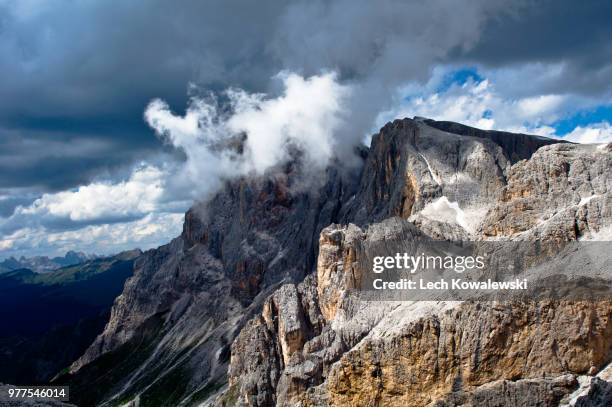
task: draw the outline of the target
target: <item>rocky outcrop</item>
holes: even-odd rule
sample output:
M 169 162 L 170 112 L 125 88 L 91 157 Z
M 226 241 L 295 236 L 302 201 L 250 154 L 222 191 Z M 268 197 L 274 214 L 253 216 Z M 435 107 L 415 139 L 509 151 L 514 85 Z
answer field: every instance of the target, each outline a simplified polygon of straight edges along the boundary
M 233 396 L 232 402 L 236 405 L 263 406 L 272 404 L 287 405 L 294 403 L 309 389 L 322 383 L 332 365 L 347 351 L 367 335 L 386 314 L 398 307 L 393 302 L 366 304 L 354 298 L 351 293 L 358 285 L 364 271 L 358 259 L 363 253 L 364 245 L 393 236 L 405 236 L 419 233 L 409 222 L 396 218 L 373 226 L 365 232 L 356 226 L 330 225 L 321 232 L 317 271 L 298 285 L 285 285 L 268 298 L 261 313 L 247 324 L 233 344 L 230 368 L 230 389 L 225 393 Z M 288 340 L 287 330 L 282 326 L 301 326 L 302 336 L 290 335 L 295 341 Z M 264 399 L 260 397 L 262 387 L 271 398 Z M 251 358 L 255 354 L 266 355 L 265 360 Z M 218 404 L 228 404 L 226 397 L 218 400 Z
M 418 164 L 409 164 L 420 124 L 416 122 L 396 122 L 383 129 L 374 141 L 359 192 L 347 206 L 347 216 L 397 216 L 379 223 L 367 222 L 367 227 L 333 225 L 321 231 L 316 279 L 304 283 L 316 286 L 316 301 L 324 321 L 319 334 L 311 330 L 312 337 L 286 359 L 279 353 L 276 358 L 281 369 L 268 391 L 275 405 L 316 406 L 516 406 L 531 405 L 556 406 L 569 400 L 584 375 L 597 373 L 612 360 L 612 301 L 562 301 L 557 300 L 489 302 L 362 302 L 350 293 L 363 278 L 361 257 L 378 242 L 412 242 L 429 238 L 445 240 L 488 239 L 490 227 L 523 222 L 529 224 L 520 239 L 554 240 L 564 228 L 550 226 L 545 233 L 536 233 L 538 222 L 530 224 L 528 220 L 548 212 L 563 211 L 591 195 L 586 189 L 597 190 L 603 201 L 593 210 L 592 230 L 610 225 L 606 204 L 610 154 L 606 147 L 582 146 L 565 144 L 543 147 L 528 160 L 519 161 L 496 181 L 497 190 L 480 187 L 465 190 L 464 203 L 489 197 L 493 203 L 480 229 L 471 233 L 457 222 L 447 221 L 438 207 L 438 219 L 427 216 L 427 204 L 407 214 L 393 210 L 407 185 L 420 185 L 413 199 L 429 199 L 429 204 L 437 202 L 423 193 L 428 176 L 414 176 Z M 498 216 L 508 202 L 504 199 L 522 186 L 521 182 L 528 182 L 529 204 L 517 207 L 508 219 Z M 235 405 L 264 406 L 245 389 L 239 377 L 231 374 Z M 556 153 L 572 169 L 565 172 L 548 171 L 556 166 Z M 593 378 L 592 395 L 601 399 L 606 386 Z M 354 202 L 371 202 L 370 209 L 365 205 L 352 213 Z M 377 156 L 376 144 L 391 145 L 389 153 L 385 147 Z M 517 238 L 516 230 L 494 237 Z M 249 326 L 240 335 L 254 337 Z M 564 241 L 576 240 L 580 235 L 566 235 Z M 508 250 L 501 254 L 510 258 L 518 253 Z M 271 344 L 276 341 L 273 334 L 266 338 Z M 519 150 L 515 155 L 526 154 L 534 151 Z M 544 182 L 529 184 L 530 177 Z M 449 182 L 446 174 L 440 183 Z M 483 163 L 478 168 L 492 168 Z
M 232 345 L 231 354 L 229 391 L 225 395 L 222 402 L 232 405 L 236 403 L 255 406 L 276 404 L 277 398 L 275 390 L 283 372 L 287 371 L 295 362 L 296 353 L 301 352 L 307 342 L 320 334 L 325 322 L 317 305 L 315 277 L 311 275 L 298 285 L 286 283 L 265 301 L 262 313 L 247 323 Z M 253 355 L 257 355 L 254 360 Z
M 436 129 L 419 120 L 404 119 L 395 121 L 384 126 L 379 133 L 373 136 L 371 149 L 365 164 L 364 173 L 357 196 L 347 206 L 344 221 L 362 225 L 394 216 L 407 218 L 421 211 L 429 204 L 443 197 L 449 202 L 457 202 L 458 209 L 468 214 L 468 218 L 481 218 L 497 190 L 504 185 L 507 172 L 510 167 L 510 161 L 500 146 L 486 137 L 461 136 Z M 452 216 L 465 216 L 460 213 Z
M 562 401 L 560 407 L 594 407 L 607 406 L 612 404 L 612 365 L 609 365 L 594 376 L 593 375 L 594 371 L 590 371 L 588 375 L 579 376 L 577 379 L 579 385 L 577 389 Z
M 266 352 L 266 362 L 257 359 L 256 370 L 242 369 L 236 374 L 235 365 L 246 367 L 249 353 L 243 346 L 235 351 L 238 363 L 232 358 L 230 373 L 235 405 L 262 406 L 273 404 L 280 405 L 446 406 L 463 405 L 488 406 L 556 405 L 577 387 L 577 376 L 598 371 L 612 359 L 612 302 L 560 301 L 549 300 L 534 302 L 517 301 L 472 303 L 420 301 L 414 302 L 379 301 L 363 302 L 351 290 L 363 276 L 360 258 L 368 247 L 376 247 L 376 242 L 415 241 L 426 238 L 407 221 L 396 218 L 372 225 L 365 232 L 355 226 L 332 225 L 322 231 L 316 279 L 306 279 L 303 285 L 317 288 L 314 303 L 319 305 L 321 314 L 316 330 L 305 331 L 311 338 L 304 341 L 302 347 L 292 348 L 289 359 L 281 352 Z M 282 348 L 280 329 L 267 329 L 265 336 L 258 332 L 266 313 L 264 306 L 264 312 L 242 331 L 236 344 L 254 343 L 256 337 L 264 349 Z M 256 372 L 266 363 L 278 367 L 265 392 L 272 400 L 260 400 L 254 397 L 261 393 L 245 386 L 241 378 L 250 377 L 249 381 L 259 382 L 262 377 Z M 279 320 L 290 318 L 283 311 L 279 311 Z M 304 308 L 298 309 L 297 316 L 305 315 Z
M 331 225 L 322 231 L 319 244 L 319 253 L 317 267 L 317 299 L 323 318 L 327 321 L 333 320 L 342 301 L 348 290 L 360 287 L 361 272 L 356 266 L 356 252 L 359 242 L 365 239 L 365 235 L 361 229 L 351 224 L 346 228 L 342 228 L 337 225 Z
M 577 384 L 576 379 L 573 375 L 567 374 L 551 378 L 522 379 L 517 381 L 499 380 L 480 386 L 471 391 L 461 391 L 453 393 L 446 398 L 432 403 L 436 407 L 466 406 L 473 407 L 488 407 L 512 405 L 523 406 L 557 406 Z
M 496 203 L 483 222 L 482 233 L 488 237 L 510 237 L 524 239 L 545 238 L 565 241 L 574 240 L 599 231 L 604 226 L 612 222 L 612 145 L 580 145 L 558 144 L 541 148 L 527 161 L 521 161 L 512 167 L 508 179 L 508 184 L 500 191 Z
M 498 380 L 511 381 L 559 376 L 565 373 L 584 374 L 592 368 L 599 370 L 610 360 L 612 343 L 611 303 L 551 303 L 527 304 L 520 302 L 504 304 L 464 304 L 450 312 L 421 319 L 406 326 L 391 338 L 367 338 L 358 346 L 345 354 L 330 372 L 323 391 L 329 394 L 329 405 L 423 406 L 447 397 L 452 393 L 470 393 L 470 398 L 483 398 L 483 385 L 490 383 L 488 393 L 505 392 L 492 388 Z M 575 380 L 569 379 L 558 391 L 558 395 L 545 390 L 544 405 L 552 405 L 574 389 Z M 525 397 L 535 392 L 523 382 L 512 384 L 506 394 L 513 392 Z M 497 405 L 531 405 L 516 402 L 520 397 L 506 403 L 497 397 Z M 511 388 L 522 385 L 523 389 Z M 483 402 L 475 405 L 488 405 Z
M 482 130 L 455 122 L 443 121 L 438 121 L 430 119 L 423 119 L 421 120 L 429 126 L 450 133 L 467 136 L 487 139 L 492 141 L 499 145 L 513 164 L 521 160 L 528 159 L 541 147 L 554 144 L 565 143 L 564 141 L 557 140 L 525 134 L 507 132 L 492 130 Z

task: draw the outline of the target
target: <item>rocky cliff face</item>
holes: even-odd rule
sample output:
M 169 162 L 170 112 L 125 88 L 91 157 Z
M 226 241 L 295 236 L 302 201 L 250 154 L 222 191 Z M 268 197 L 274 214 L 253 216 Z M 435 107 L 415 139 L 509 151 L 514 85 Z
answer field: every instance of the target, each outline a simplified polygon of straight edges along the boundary
M 360 225 L 378 221 L 393 216 L 406 218 L 419 213 L 426 215 L 437 210 L 433 207 L 422 211 L 433 203 L 442 200 L 441 209 L 447 209 L 449 221 L 462 223 L 470 230 L 484 214 L 487 206 L 498 189 L 505 185 L 507 173 L 510 167 L 510 162 L 501 146 L 486 138 L 459 135 L 439 130 L 417 120 L 397 120 L 384 126 L 378 134 L 374 135 L 358 192 L 346 207 L 343 221 L 356 223 Z M 463 214 L 447 206 L 451 202 L 458 202 Z
M 517 163 L 510 171 L 508 183 L 499 193 L 496 204 L 488 214 L 482 226 L 482 232 L 486 237 L 540 238 L 544 237 L 565 240 L 574 240 L 599 231 L 612 223 L 612 179 L 610 171 L 612 167 L 612 146 L 558 144 L 544 147 L 537 151 L 530 160 Z
M 447 132 L 460 135 L 481 138 L 491 140 L 502 148 L 506 156 L 513 164 L 521 160 L 528 160 L 541 146 L 563 143 L 562 141 L 529 135 L 490 130 L 483 130 L 464 125 L 459 123 L 444 121 L 437 121 L 429 119 L 420 119 L 429 126 Z
M 265 390 L 268 400 L 261 404 L 258 398 L 262 393 L 245 387 L 245 383 L 259 383 L 262 376 L 248 368 L 248 346 L 258 337 L 258 349 L 275 349 L 281 334 L 262 325 L 260 333 L 254 335 L 250 325 L 246 326 L 232 345 L 229 394 L 235 395 L 232 403 L 238 405 L 340 405 L 375 406 L 474 405 L 478 406 L 535 405 L 556 406 L 578 386 L 577 376 L 596 373 L 606 366 L 612 356 L 612 301 L 521 301 L 466 303 L 443 301 L 393 302 L 360 302 L 350 291 L 363 276 L 356 256 L 369 243 L 399 239 L 420 239 L 424 236 L 409 222 L 395 218 L 370 226 L 366 232 L 354 226 L 334 225 L 322 230 L 316 278 L 304 280 L 299 289 L 316 291 L 319 313 L 314 320 L 323 321 L 316 329 L 304 330 L 303 346 L 286 350 L 281 360 L 266 352 L 266 364 L 278 359 L 276 374 L 277 385 Z M 305 309 L 279 313 L 279 320 L 305 314 Z M 284 286 L 275 296 L 287 292 Z
M 610 302 L 487 303 L 362 301 L 350 294 L 364 276 L 358 260 L 370 244 L 392 240 L 531 239 L 561 235 L 568 241 L 593 235 L 610 227 L 610 147 L 602 148 L 552 144 L 552 140 L 522 135 L 518 136 L 489 132 L 421 119 L 390 122 L 374 137 L 361 171 L 329 169 L 318 183 L 305 185 L 297 165 L 279 169 L 265 178 L 232 183 L 207 203 L 195 206 L 187 213 L 183 234 L 168 245 L 145 253 L 116 303 L 103 334 L 73 366 L 65 381 L 83 389 L 104 371 L 100 391 L 82 402 L 112 404 L 136 401 L 141 405 L 187 405 L 196 401 L 217 405 L 441 405 L 557 405 L 578 388 L 577 376 L 597 373 L 611 360 Z
M 278 364 L 276 387 L 268 387 L 266 404 L 260 404 L 258 392 L 244 386 L 243 376 L 248 383 L 259 383 L 260 377 L 245 367 L 245 357 L 232 358 L 230 380 L 231 405 L 261 405 L 450 406 L 461 405 L 490 406 L 557 405 L 569 402 L 581 379 L 602 370 L 612 359 L 611 302 L 554 301 L 489 303 L 427 302 L 358 302 L 349 294 L 363 276 L 357 257 L 367 241 L 416 240 L 425 236 L 437 239 L 490 239 L 490 230 L 502 230 L 494 238 L 569 241 L 593 235 L 610 226 L 609 212 L 611 157 L 609 146 L 584 146 L 561 144 L 532 149 L 533 156 L 510 167 L 510 156 L 525 154 L 525 150 L 507 154 L 512 144 L 494 147 L 483 141 L 432 131 L 422 131 L 422 121 L 390 123 L 375 137 L 357 196 L 349 202 L 345 221 L 353 220 L 368 227 L 332 225 L 321 232 L 316 277 L 301 284 L 316 286 L 316 301 L 322 326 L 308 332 L 302 347 Z M 461 221 L 460 214 L 475 203 L 486 210 L 471 226 Z M 248 325 L 234 342 L 232 355 L 246 355 L 245 347 L 251 337 Z M 268 330 L 268 335 L 258 335 L 260 348 L 273 349 L 279 336 Z M 451 186 L 461 172 L 471 187 L 458 188 L 464 195 L 457 199 Z M 431 213 L 426 209 L 447 196 L 460 201 L 450 208 L 439 205 Z M 454 139 L 458 145 L 448 151 L 438 145 L 434 155 L 421 146 L 438 141 L 452 147 Z M 503 229 L 503 225 L 513 225 L 518 229 Z M 227 399 L 217 399 L 216 404 L 226 404 Z M 376 222 L 394 215 L 398 217 Z

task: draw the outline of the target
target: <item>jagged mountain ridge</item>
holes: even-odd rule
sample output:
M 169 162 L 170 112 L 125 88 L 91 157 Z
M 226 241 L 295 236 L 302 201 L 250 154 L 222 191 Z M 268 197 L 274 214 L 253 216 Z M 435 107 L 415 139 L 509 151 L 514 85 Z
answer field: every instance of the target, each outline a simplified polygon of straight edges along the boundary
M 294 400 L 277 388 L 290 357 L 317 338 L 333 318 L 321 315 L 318 283 L 312 273 L 317 261 L 321 261 L 318 238 L 322 229 L 333 223 L 352 223 L 364 227 L 394 216 L 409 220 L 424 233 L 444 238 L 475 236 L 500 190 L 507 185 L 512 166 L 519 158 L 528 158 L 540 148 L 556 141 L 522 134 L 523 143 L 502 143 L 499 134 L 466 128 L 475 135 L 454 134 L 445 122 L 405 119 L 387 124 L 373 139 L 362 169 L 357 173 L 347 173 L 331 167 L 317 186 L 304 189 L 297 166 L 288 166 L 264 179 L 231 182 L 207 204 L 194 206 L 187 214 L 183 234 L 168 245 L 145 253 L 138 261 L 135 274 L 113 306 L 111 319 L 103 333 L 71 369 L 72 374 L 61 379 L 77 388 L 85 388 L 103 365 L 109 371 L 98 392 L 83 400 L 86 405 L 103 402 L 113 404 L 138 399 L 141 405 L 182 405 L 209 399 L 221 404 L 230 400 L 257 406 Z M 264 309 L 263 320 L 279 320 L 281 312 L 288 310 L 289 329 L 263 324 L 253 332 L 251 328 Z M 350 349 L 350 340 L 334 347 L 330 364 Z M 374 322 L 369 321 L 353 339 L 365 336 Z M 245 335 L 255 348 L 239 347 Z M 253 374 L 249 366 L 264 369 L 264 375 Z M 237 372 L 253 378 L 254 382 L 243 382 Z M 335 341 L 318 339 L 322 348 Z M 322 384 L 319 376 L 305 387 Z M 431 215 L 442 211 L 448 216 L 441 218 Z M 246 367 L 235 358 L 246 357 Z M 258 346 L 258 340 L 266 337 L 270 340 Z M 221 397 L 213 398 L 220 390 L 227 389 Z M 315 397 L 309 403 L 324 402 Z M 228 367 L 230 386 L 226 388 Z
M 564 244 L 610 227 L 612 223 L 612 187 L 609 175 L 612 168 L 612 146 L 585 146 L 557 144 L 539 148 L 528 161 L 521 161 L 510 168 L 491 164 L 489 168 L 500 169 L 497 192 L 487 196 L 488 188 L 472 189 L 472 199 L 482 194 L 493 203 L 474 231 L 460 229 L 460 222 L 444 222 L 412 209 L 420 200 L 432 202 L 444 190 L 434 178 L 437 163 L 418 167 L 413 158 L 422 141 L 413 141 L 406 148 L 382 148 L 382 156 L 367 163 L 364 172 L 377 174 L 378 185 L 368 177 L 364 196 L 390 203 L 378 222 L 368 222 L 367 227 L 332 225 L 321 233 L 318 268 L 315 276 L 298 284 L 284 286 L 268 299 L 270 304 L 284 304 L 300 293 L 315 292 L 316 303 L 296 307 L 264 306 L 263 312 L 247 324 L 233 345 L 229 390 L 214 402 L 218 405 L 327 405 L 442 406 L 557 405 L 577 387 L 577 376 L 601 370 L 611 360 L 612 310 L 610 301 L 599 302 L 521 301 L 501 305 L 417 302 L 399 303 L 390 302 L 362 303 L 347 294 L 361 277 L 356 258 L 361 241 L 416 240 L 423 234 L 450 241 L 460 238 L 482 239 L 493 234 L 498 239 L 538 240 L 541 245 L 561 249 Z M 368 207 L 367 203 L 360 209 L 376 220 L 377 204 Z M 413 128 L 405 129 L 402 123 L 392 135 L 413 135 Z M 411 197 L 411 211 L 401 211 L 405 196 Z M 402 151 L 408 157 L 396 159 L 392 151 Z M 318 321 L 310 331 L 302 321 Z M 247 356 L 259 353 L 266 355 L 264 360 Z M 480 185 L 486 186 L 492 180 L 480 179 Z M 506 256 L 511 259 L 519 254 L 511 251 Z M 276 385 L 270 385 L 269 377 L 276 378 Z M 408 195 L 403 185 L 411 185 Z M 380 140 L 388 135 L 381 131 Z
M 63 256 L 58 256 L 51 258 L 44 256 L 36 256 L 29 258 L 23 256 L 18 259 L 14 257 L 10 257 L 0 262 L 0 273 L 6 272 L 19 269 L 28 269 L 39 273 L 52 271 L 64 267 L 79 264 L 88 260 L 92 260 L 99 256 L 92 255 L 88 255 L 82 252 L 69 251 Z
M 132 274 L 133 262 L 142 252 L 134 250 L 109 257 L 98 258 L 58 269 L 48 273 L 36 273 L 28 269 L 20 269 L 0 274 L 0 317 L 5 322 L 0 328 L 0 382 L 15 384 L 45 384 L 67 366 L 87 348 L 103 328 L 108 320 L 110 308 L 115 297 L 121 292 L 124 282 Z
M 287 166 L 271 178 L 230 183 L 206 205 L 197 205 L 187 213 L 183 234 L 168 245 L 146 252 L 137 263 L 134 277 L 127 282 L 123 294 L 117 298 L 109 324 L 83 357 L 71 369 L 85 372 L 92 367 L 86 364 L 113 350 L 120 352 L 144 342 L 140 336 L 142 324 L 153 325 L 154 338 L 145 338 L 153 343 L 142 352 L 142 358 L 130 372 L 121 372 L 119 380 L 106 384 L 111 393 L 99 396 L 120 399 L 137 388 L 149 388 L 150 404 L 163 402 L 172 405 L 206 391 L 226 382 L 229 346 L 240 328 L 260 306 L 264 299 L 282 279 L 299 280 L 314 267 L 319 230 L 337 219 L 339 209 L 352 189 L 334 168 L 330 168 L 314 194 L 303 189 L 299 175 L 292 166 Z M 87 388 L 88 374 L 80 373 L 70 384 L 78 388 L 80 378 L 84 377 L 83 386 Z M 167 393 L 168 387 L 182 386 L 174 393 Z M 177 383 L 177 377 L 190 377 Z

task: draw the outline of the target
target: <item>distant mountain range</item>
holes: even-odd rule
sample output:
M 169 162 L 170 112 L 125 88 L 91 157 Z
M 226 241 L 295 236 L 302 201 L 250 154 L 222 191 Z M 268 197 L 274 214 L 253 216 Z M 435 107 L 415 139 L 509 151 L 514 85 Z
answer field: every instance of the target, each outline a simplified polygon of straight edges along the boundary
M 29 269 L 37 273 L 42 273 L 52 271 L 64 267 L 78 264 L 100 257 L 95 255 L 89 255 L 82 252 L 69 251 L 62 257 L 56 257 L 50 258 L 46 256 L 36 256 L 28 258 L 23 256 L 18 259 L 14 257 L 11 257 L 0 262 L 0 273 L 4 273 L 10 271 L 20 269 Z
M 3 322 L 0 326 L 0 382 L 15 384 L 31 384 L 46 383 L 83 353 L 95 338 L 103 329 L 109 318 L 109 312 L 115 298 L 122 292 L 125 281 L 132 275 L 135 260 L 141 253 L 138 249 L 109 257 L 91 259 L 44 273 L 38 273 L 24 267 L 0 274 L 0 318 Z M 49 259 L 49 262 L 74 261 L 85 258 L 82 253 L 69 252 L 64 258 Z

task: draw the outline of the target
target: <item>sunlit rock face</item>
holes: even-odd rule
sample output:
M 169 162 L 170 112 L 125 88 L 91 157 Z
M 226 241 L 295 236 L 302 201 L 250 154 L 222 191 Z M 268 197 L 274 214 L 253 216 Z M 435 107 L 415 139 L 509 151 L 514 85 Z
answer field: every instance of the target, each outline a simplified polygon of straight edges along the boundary
M 419 406 L 446 399 L 446 405 L 454 405 L 453 398 L 471 400 L 483 399 L 486 384 L 489 394 L 489 404 L 473 403 L 476 405 L 556 405 L 575 384 L 574 376 L 565 376 L 569 372 L 575 375 L 586 374 L 592 368 L 598 372 L 610 359 L 610 337 L 612 326 L 610 319 L 611 303 L 552 303 L 463 304 L 452 310 L 425 317 L 406 325 L 390 337 L 368 337 L 344 355 L 330 372 L 321 392 L 329 397 L 330 405 L 362 405 Z M 549 391 L 555 384 L 562 388 L 557 391 Z M 531 382 L 516 383 L 521 379 L 531 379 Z M 505 391 L 503 380 L 510 381 Z M 515 394 L 510 397 L 503 395 L 507 391 Z M 555 378 L 551 385 L 550 378 Z
M 593 199 L 610 199 L 604 175 L 611 172 L 607 147 L 560 144 L 549 146 L 549 140 L 526 137 L 527 147 L 512 142 L 487 147 L 488 141 L 461 137 L 425 127 L 421 121 L 397 121 L 386 126 L 374 138 L 357 197 L 347 205 L 346 223 L 353 221 L 367 227 L 333 225 L 323 230 L 320 239 L 316 278 L 302 283 L 316 285 L 317 300 L 324 323 L 321 333 L 306 341 L 285 366 L 271 395 L 278 405 L 314 406 L 327 405 L 453 406 L 458 405 L 488 406 L 557 405 L 568 400 L 577 387 L 579 378 L 601 371 L 611 360 L 612 302 L 562 302 L 558 301 L 491 303 L 426 302 L 408 303 L 355 303 L 346 292 L 358 285 L 362 273 L 355 258 L 360 246 L 369 239 L 389 239 L 394 235 L 414 239 L 425 236 L 441 240 L 490 239 L 489 228 L 515 221 L 519 227 L 522 217 L 529 219 L 535 209 L 515 210 L 516 220 L 498 215 L 507 204 L 508 191 L 521 186 L 520 179 L 526 173 L 545 182 L 530 190 L 541 214 L 558 209 L 562 211 L 575 204 L 587 205 Z M 554 167 L 557 160 L 552 155 L 560 153 L 565 162 L 575 167 L 569 176 L 586 197 L 592 196 L 596 188 L 602 196 L 586 199 L 568 187 L 567 177 L 558 172 L 542 171 L 538 166 Z M 259 405 L 236 376 L 230 389 L 238 405 Z M 455 154 L 428 151 L 423 145 L 428 137 L 445 140 L 446 147 L 456 138 Z M 597 231 L 611 224 L 605 205 L 595 207 L 591 230 Z M 504 238 L 553 239 L 556 233 L 539 234 L 534 231 L 518 236 L 511 230 Z M 466 226 L 465 210 L 480 208 L 479 217 Z M 454 191 L 450 186 L 456 178 L 470 181 Z M 391 216 L 410 219 L 412 226 L 404 225 L 400 219 L 377 222 Z M 579 187 L 580 179 L 592 179 L 595 185 Z M 462 151 L 467 151 L 464 165 L 459 164 Z M 565 240 L 575 240 L 579 235 L 567 234 Z
M 357 196 L 346 205 L 343 221 L 362 225 L 392 216 L 416 219 L 426 223 L 441 220 L 470 234 L 475 233 L 499 191 L 506 184 L 511 164 L 520 159 L 528 158 L 540 147 L 551 144 L 555 141 L 539 137 L 480 130 L 461 125 L 453 126 L 446 122 L 437 122 L 425 119 L 404 119 L 388 123 L 373 137 L 370 152 L 366 161 Z
M 575 240 L 598 232 L 612 222 L 612 145 L 581 145 L 559 144 L 541 148 L 533 156 L 530 160 L 522 161 L 513 166 L 509 174 L 508 185 L 501 190 L 497 197 L 496 204 L 488 214 L 482 226 L 484 236 L 526 238 L 553 238 L 563 240 Z
M 611 358 L 612 301 L 521 301 L 469 303 L 443 301 L 391 302 L 365 302 L 357 300 L 349 294 L 362 276 L 357 254 L 368 244 L 399 238 L 425 238 L 408 222 L 397 217 L 371 225 L 366 232 L 353 225 L 334 225 L 322 231 L 318 266 L 315 275 L 301 283 L 299 290 L 316 293 L 315 302 L 308 301 L 308 309 L 315 310 L 317 328 L 304 330 L 303 347 L 291 349 L 290 355 L 270 352 L 264 362 L 257 357 L 256 370 L 243 369 L 249 364 L 247 355 L 261 353 L 243 351 L 257 337 L 262 349 L 282 349 L 283 336 L 270 326 L 259 333 L 266 311 L 246 326 L 235 342 L 230 371 L 230 393 L 235 395 L 238 405 L 265 405 L 270 402 L 280 405 L 389 405 L 393 406 L 454 405 L 538 405 L 555 406 L 577 388 L 578 376 L 592 374 L 604 368 Z M 264 393 L 272 398 L 263 403 L 258 402 L 261 394 L 246 385 L 259 382 L 271 376 L 257 374 L 262 363 L 281 367 L 273 372 L 278 382 Z M 295 310 L 294 318 L 303 318 L 307 309 L 286 307 Z M 284 287 L 272 296 L 285 295 L 291 291 Z M 239 375 L 233 368 L 238 365 L 242 368 Z M 278 321 L 290 318 L 284 314 Z
M 360 168 L 350 170 L 335 162 L 315 181 L 304 179 L 298 164 L 276 169 L 264 177 L 234 181 L 209 200 L 188 211 L 182 235 L 166 246 L 144 253 L 116 303 L 104 332 L 71 369 L 67 382 L 82 388 L 112 362 L 103 390 L 86 401 L 117 403 L 136 402 L 145 405 L 186 405 L 193 402 L 215 405 L 267 406 L 272 405 L 320 406 L 351 405 L 443 406 L 556 405 L 578 388 L 578 377 L 597 374 L 611 359 L 611 302 L 490 303 L 361 301 L 350 295 L 364 275 L 358 259 L 368 245 L 391 239 L 475 240 L 552 238 L 561 234 L 565 240 L 575 240 L 610 228 L 609 197 L 610 149 L 562 144 L 544 138 L 478 130 L 448 122 L 404 119 L 387 124 L 376 134 Z M 545 216 L 554 212 L 569 220 L 550 230 Z M 566 233 L 568 224 L 577 225 L 578 233 Z

